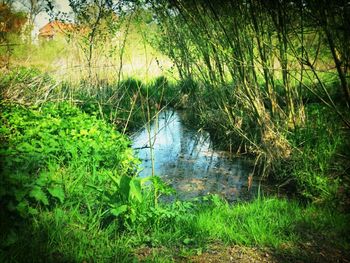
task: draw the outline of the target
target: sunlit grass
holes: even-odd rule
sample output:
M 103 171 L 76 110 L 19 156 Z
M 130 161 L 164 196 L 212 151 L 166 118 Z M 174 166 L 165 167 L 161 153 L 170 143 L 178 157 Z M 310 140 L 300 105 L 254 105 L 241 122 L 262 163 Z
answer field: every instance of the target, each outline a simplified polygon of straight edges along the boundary
M 257 3 L 253 2 L 244 8 L 226 10 L 214 20 L 205 6 L 197 8 L 198 14 L 182 21 L 183 16 L 164 16 L 163 27 L 134 21 L 127 35 L 125 25 L 107 41 L 96 41 L 93 47 L 91 68 L 87 68 L 87 44 L 76 39 L 59 39 L 42 43 L 28 44 L 17 38 L 9 57 L 9 68 L 2 70 L 0 79 L 1 103 L 0 152 L 1 156 L 0 219 L 0 261 L 89 262 L 137 262 L 140 258 L 139 251 L 145 248 L 150 254 L 140 259 L 151 262 L 170 262 L 207 252 L 213 243 L 223 247 L 235 246 L 266 249 L 276 254 L 296 255 L 295 260 L 319 262 L 309 252 L 316 253 L 325 248 L 333 248 L 345 255 L 350 248 L 348 203 L 349 198 L 348 145 L 346 122 L 349 118 L 347 105 L 337 102 L 342 96 L 338 75 L 327 43 L 320 37 L 318 51 L 306 61 L 306 51 L 316 49 L 315 43 L 308 45 L 298 41 L 300 33 L 288 32 L 288 47 L 278 47 L 279 39 L 284 39 L 270 19 L 270 9 L 261 16 L 262 32 L 254 32 L 250 19 L 255 10 L 247 11 Z M 164 190 L 155 176 L 146 187 L 136 176 L 138 168 L 126 135 L 150 121 L 153 115 L 167 107 L 186 109 L 191 115 L 191 125 L 199 129 L 207 129 L 216 145 L 237 153 L 247 153 L 256 158 L 255 176 L 265 174 L 279 188 L 286 187 L 296 198 L 261 197 L 250 202 L 229 204 L 217 196 L 209 196 L 198 200 L 163 203 L 153 197 Z M 264 75 L 264 65 L 271 63 L 269 76 Z M 258 50 L 257 40 L 259 36 L 266 46 Z M 283 53 L 288 57 L 284 70 L 282 66 Z M 313 32 L 304 34 L 306 38 L 315 38 Z M 272 29 L 273 35 L 265 34 L 265 29 Z M 329 257 L 335 253 L 331 250 L 324 254 Z M 266 52 L 267 58 L 262 58 L 259 52 Z M 297 24 L 284 28 L 291 31 Z M 302 52 L 292 54 L 295 47 Z M 0 54 L 7 53 L 3 45 Z
M 291 200 L 267 199 L 262 200 L 258 199 L 252 203 L 242 204 L 237 204 L 232 206 L 225 204 L 221 206 L 210 209 L 206 209 L 199 211 L 194 221 L 194 226 L 199 233 L 203 233 L 211 238 L 221 240 L 228 243 L 235 243 L 235 244 L 268 246 L 276 248 L 286 244 L 295 245 L 304 239 L 302 234 L 304 230 L 316 233 L 318 230 L 325 235 L 331 235 L 335 232 L 341 233 L 346 227 L 346 216 L 332 215 L 331 211 L 319 209 L 312 206 L 308 206 L 304 208 L 296 202 Z
M 130 230 L 125 232 L 116 231 L 113 224 L 105 228 L 95 223 L 93 215 L 87 216 L 80 213 L 78 209 L 68 210 L 59 207 L 50 212 L 43 211 L 31 223 L 9 232 L 5 235 L 7 242 L 14 241 L 5 254 L 8 258 L 17 259 L 22 257 L 24 252 L 29 259 L 36 260 L 43 257 L 53 260 L 67 260 L 80 261 L 92 259 L 106 262 L 110 260 L 127 261 L 131 260 L 140 247 L 157 248 L 165 248 L 158 251 L 154 250 L 153 258 L 176 258 L 179 250 L 188 251 L 189 255 L 193 255 L 199 249 L 204 252 L 210 244 L 221 242 L 225 247 L 236 244 L 248 247 L 264 247 L 269 248 L 279 253 L 287 253 L 300 250 L 300 244 L 320 240 L 327 240 L 327 244 L 339 248 L 345 249 L 349 248 L 346 234 L 349 229 L 347 225 L 349 217 L 344 215 L 336 214 L 328 209 L 321 209 L 315 206 L 303 206 L 294 201 L 271 198 L 257 200 L 251 203 L 229 205 L 223 202 L 214 204 L 196 204 L 193 210 L 188 210 L 186 215 L 181 213 L 172 219 L 157 223 L 151 220 L 147 223 L 136 226 Z M 31 242 L 26 242 L 31 236 Z

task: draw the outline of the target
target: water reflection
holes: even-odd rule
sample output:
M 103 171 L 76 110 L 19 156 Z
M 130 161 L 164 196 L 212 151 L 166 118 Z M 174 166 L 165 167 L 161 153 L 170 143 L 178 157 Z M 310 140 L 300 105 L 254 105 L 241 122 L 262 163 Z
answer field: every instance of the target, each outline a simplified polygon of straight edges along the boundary
M 186 199 L 205 195 L 209 193 L 216 193 L 221 195 L 230 201 L 241 199 L 247 199 L 251 197 L 252 193 L 256 192 L 256 187 L 254 184 L 249 192 L 247 188 L 250 165 L 246 160 L 239 158 L 230 158 L 227 153 L 214 150 L 207 132 L 199 132 L 184 125 L 182 121 L 183 116 L 182 112 L 169 110 L 160 113 L 157 119 L 151 123 L 151 143 L 153 144 L 155 165 L 155 174 L 158 175 L 175 188 L 180 198 Z M 138 176 L 144 177 L 152 174 L 152 166 L 150 148 L 149 135 L 147 129 L 143 129 L 132 136 L 133 146 L 142 162 L 141 166 L 142 170 Z

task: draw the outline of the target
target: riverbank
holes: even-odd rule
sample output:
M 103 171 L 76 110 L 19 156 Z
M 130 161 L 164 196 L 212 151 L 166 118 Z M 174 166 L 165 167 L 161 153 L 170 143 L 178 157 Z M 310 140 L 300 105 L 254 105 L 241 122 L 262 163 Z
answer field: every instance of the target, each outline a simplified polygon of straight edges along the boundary
M 349 239 L 348 214 L 339 201 L 346 200 L 347 190 L 346 183 L 342 193 L 334 195 L 325 188 L 312 188 L 314 181 L 306 182 L 312 191 L 321 191 L 333 202 L 310 202 L 311 198 L 283 199 L 261 196 L 256 201 L 228 204 L 217 195 L 208 195 L 209 191 L 205 188 L 197 199 L 198 179 L 194 182 L 186 172 L 190 168 L 204 177 L 205 171 L 195 166 L 183 170 L 182 179 L 175 182 L 175 187 L 181 188 L 181 183 L 189 182 L 191 187 L 185 202 L 173 198 L 168 204 L 160 201 L 174 192 L 167 182 L 156 176 L 150 177 L 150 165 L 142 177 L 134 177 L 140 171 L 139 162 L 132 153 L 130 140 L 120 132 L 127 132 L 128 121 L 137 127 L 150 120 L 154 111 L 159 111 L 156 102 L 161 99 L 154 90 L 151 97 L 146 94 L 156 86 L 145 86 L 135 81 L 128 80 L 119 88 L 108 92 L 110 86 L 96 94 L 126 94 L 118 105 L 136 110 L 122 111 L 112 116 L 115 107 L 110 104 L 100 104 L 94 94 L 70 86 L 72 99 L 57 100 L 66 84 L 48 95 L 46 103 L 38 100 L 29 93 L 4 101 L 1 105 L 1 134 L 2 175 L 1 204 L 4 212 L 1 216 L 1 261 L 21 261 L 25 256 L 29 261 L 74 262 L 90 261 L 117 262 L 149 261 L 162 262 L 220 260 L 253 260 L 311 262 L 335 262 L 348 260 Z M 303 167 L 326 174 L 337 162 L 329 162 L 345 146 L 341 139 L 343 134 L 336 133 L 339 123 L 335 122 L 324 131 L 324 125 L 332 115 L 325 109 L 321 113 L 318 107 L 308 117 L 319 124 L 298 131 L 298 139 L 294 144 L 305 152 L 288 165 L 281 167 L 285 173 L 296 172 L 305 180 Z M 178 166 L 193 164 L 194 157 L 190 154 L 197 151 L 202 158 L 200 164 L 208 164 L 208 156 L 201 151 L 201 138 L 184 126 L 178 129 L 187 135 L 178 148 L 171 144 L 169 148 L 179 162 L 173 166 L 167 166 L 162 170 L 176 176 Z M 233 183 L 235 168 L 227 173 L 222 168 L 218 174 L 215 165 L 211 169 L 216 178 L 212 185 Z M 244 189 L 248 187 L 247 174 L 241 174 L 240 184 Z M 220 164 L 227 168 L 232 161 L 228 159 Z M 11 85 L 11 91 L 20 90 L 20 86 Z M 178 134 L 176 127 L 172 126 L 167 130 Z M 290 170 L 290 165 L 301 161 L 299 165 Z M 221 194 L 227 188 L 218 188 L 216 193 Z M 319 185 L 324 186 L 327 181 L 315 181 Z M 221 155 L 214 152 L 212 160 Z M 168 152 L 162 157 L 173 158 Z M 157 159 L 156 166 L 161 166 L 162 162 Z M 338 172 L 342 172 L 342 166 L 338 166 Z M 298 187 L 294 194 L 303 189 Z M 337 161 L 343 161 L 345 154 Z
M 240 245 L 229 246 L 218 243 L 209 245 L 205 251 L 201 250 L 194 252 L 194 255 L 183 253 L 180 251 L 168 250 L 164 248 L 142 248 L 136 252 L 138 258 L 141 262 L 145 262 L 154 260 L 156 262 L 191 262 L 195 263 L 206 262 L 213 262 L 224 263 L 229 262 L 252 263 L 257 263 L 264 262 L 268 263 L 289 262 L 317 262 L 321 263 L 336 262 L 349 262 L 349 254 L 336 248 L 319 245 L 323 243 L 322 240 L 316 242 L 305 244 L 300 244 L 299 250 L 289 251 L 288 250 L 283 252 L 267 248 L 255 247 L 248 247 Z
M 259 258 L 266 253 L 298 261 L 310 262 L 326 259 L 333 260 L 348 259 L 349 239 L 349 216 L 334 209 L 311 204 L 304 205 L 295 200 L 291 200 L 262 197 L 252 202 L 229 204 L 217 195 L 209 195 L 189 201 L 174 200 L 170 203 L 161 203 L 159 197 L 171 193 L 170 188 L 158 177 L 132 178 L 138 163 L 131 153 L 129 141 L 106 122 L 84 113 L 78 108 L 68 103 L 57 104 L 49 103 L 40 106 L 24 107 L 17 105 L 2 104 L 2 161 L 1 214 L 1 261 L 70 262 L 96 261 L 105 262 L 115 261 L 119 262 L 152 261 L 158 262 L 189 261 L 199 262 L 208 258 L 214 261 L 219 258 L 240 257 L 240 250 L 249 252 L 243 252 L 242 260 Z M 251 253 L 258 247 L 257 254 Z M 229 253 L 236 246 L 233 253 Z

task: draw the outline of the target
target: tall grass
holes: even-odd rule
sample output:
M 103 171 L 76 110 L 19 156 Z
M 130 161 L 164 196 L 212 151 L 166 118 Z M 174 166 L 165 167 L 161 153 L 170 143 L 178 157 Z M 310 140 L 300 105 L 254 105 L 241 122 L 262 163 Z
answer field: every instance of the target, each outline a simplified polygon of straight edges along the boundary
M 322 172 L 322 180 L 305 166 L 295 165 L 290 172 L 288 163 L 304 162 L 309 149 L 293 143 L 300 135 L 299 131 L 308 129 L 312 126 L 310 112 L 312 108 L 311 102 L 316 102 L 321 109 L 325 104 L 340 126 L 332 129 L 332 134 L 340 134 L 336 143 L 331 136 L 325 144 L 336 149 L 338 144 L 347 145 L 346 138 L 347 131 L 343 133 L 343 127 L 349 129 L 347 67 L 339 68 L 339 62 L 347 57 L 347 51 L 343 47 L 345 41 L 342 37 L 347 31 L 336 26 L 347 24 L 347 20 L 340 10 L 346 10 L 346 4 L 340 2 L 329 7 L 323 2 L 316 6 L 312 1 L 300 2 L 266 3 L 262 1 L 235 2 L 225 1 L 221 4 L 199 1 L 185 2 L 153 1 L 152 6 L 161 26 L 159 33 L 160 37 L 156 43 L 157 47 L 172 59 L 179 72 L 183 83 L 189 79 L 196 83 L 196 91 L 188 94 L 187 102 L 200 125 L 210 131 L 221 143 L 223 147 L 237 153 L 249 153 L 256 157 L 255 175 L 281 180 L 280 185 L 287 185 L 292 182 L 312 188 L 323 188 L 323 190 L 305 194 L 312 199 L 323 199 L 321 192 L 325 191 L 333 196 L 337 191 L 336 183 L 331 187 L 328 182 L 343 180 L 332 172 L 332 160 L 337 154 L 337 150 L 333 151 L 327 162 L 327 171 Z M 317 143 L 318 148 L 312 153 L 322 156 L 326 148 Z M 318 116 L 319 125 L 328 126 L 329 121 Z M 339 56 L 333 57 L 336 46 L 340 51 Z M 330 186 L 327 190 L 317 183 Z M 319 165 L 325 162 L 320 156 Z
M 130 34 L 138 30 L 141 35 L 122 35 L 124 41 L 98 47 L 90 58 L 88 71 L 84 65 L 79 73 L 63 71 L 67 78 L 60 79 L 38 69 L 40 63 L 57 61 L 50 51 L 65 44 L 51 42 L 32 49 L 30 54 L 19 49 L 14 54 L 18 64 L 33 54 L 43 54 L 33 68 L 21 67 L 4 70 L 0 79 L 1 103 L 1 182 L 0 193 L 1 261 L 46 261 L 58 262 L 77 261 L 126 262 L 142 260 L 161 261 L 188 260 L 193 256 L 209 251 L 212 244 L 223 246 L 262 247 L 283 261 L 337 261 L 349 258 L 348 215 L 341 213 L 334 207 L 349 211 L 349 155 L 347 79 L 348 71 L 342 66 L 347 57 L 345 30 L 334 26 L 347 23 L 337 11 L 339 6 L 333 5 L 327 10 L 323 2 L 319 11 L 309 2 L 262 3 L 264 1 L 227 2 L 220 5 L 203 1 L 185 2 L 150 1 L 157 20 L 150 18 L 149 9 L 134 16 L 148 15 L 149 24 L 142 24 L 143 19 L 130 24 Z M 269 176 L 278 188 L 284 187 L 300 195 L 299 201 L 261 197 L 251 203 L 229 204 L 217 196 L 210 196 L 195 200 L 164 203 L 157 201 L 160 195 L 170 193 L 169 187 L 156 176 L 141 179 L 134 176 L 138 173 L 137 162 L 125 135 L 156 118 L 159 111 L 169 106 L 183 108 L 190 112 L 192 121 L 209 131 L 221 147 L 237 153 L 249 153 L 256 157 L 255 175 Z M 168 76 L 155 78 L 148 65 L 156 65 L 154 55 L 148 56 L 150 42 L 158 48 L 156 58 L 162 52 L 171 58 L 181 79 L 176 83 Z M 83 64 L 82 51 L 71 41 L 73 52 L 65 55 L 66 63 L 75 68 L 77 62 Z M 140 61 L 138 78 L 127 77 L 134 67 L 124 61 Z M 146 40 L 148 28 L 159 31 L 159 39 Z M 122 45 L 111 57 L 105 51 L 118 43 Z M 150 251 L 153 255 L 141 257 L 140 247 Z M 318 253 L 321 248 L 326 256 Z
M 155 202 L 160 195 L 168 192 L 167 187 L 158 177 L 147 178 L 152 184 L 145 184 L 143 180 L 132 177 L 138 170 L 133 164 L 138 163 L 131 154 L 128 141 L 111 127 L 111 123 L 121 131 L 138 116 L 133 114 L 140 110 L 142 121 L 150 121 L 145 108 L 152 112 L 176 101 L 183 107 L 189 107 L 189 103 L 198 103 L 191 94 L 198 94 L 204 87 L 192 81 L 179 83 L 176 87 L 162 77 L 147 85 L 134 79 L 123 80 L 118 87 L 106 85 L 99 89 L 82 82 L 80 86 L 71 86 L 67 83 L 58 84 L 51 79 L 45 82 L 37 71 L 22 69 L 2 80 L 2 126 L 1 130 L 3 181 L 1 204 L 5 209 L 1 216 L 2 237 L 1 242 L 1 260 L 20 261 L 24 255 L 31 261 L 81 261 L 88 260 L 128 262 L 139 259 L 141 246 L 149 249 L 163 247 L 159 250 L 155 249 L 149 260 L 177 260 L 180 255 L 184 259 L 206 251 L 214 242 L 227 246 L 237 244 L 244 246 L 260 246 L 268 248 L 276 254 L 299 259 L 305 257 L 317 261 L 313 254 L 303 253 L 300 244 L 314 240 L 334 240 L 327 245 L 335 247 L 344 253 L 348 247 L 347 232 L 347 216 L 335 212 L 330 208 L 322 208 L 312 205 L 302 206 L 294 200 L 262 199 L 250 203 L 229 205 L 216 196 L 190 202 L 178 201 L 169 204 Z M 300 130 L 300 140 L 292 141 L 298 149 L 306 136 L 312 140 L 314 131 L 321 137 L 320 147 L 329 147 L 329 153 L 324 152 L 323 163 L 328 164 L 340 139 L 334 135 L 334 144 L 326 145 L 334 127 L 329 127 L 328 134 L 322 132 L 321 119 L 317 131 L 311 126 L 306 130 Z M 313 191 L 324 191 L 301 179 L 299 190 L 309 194 Z M 299 169 L 290 168 L 294 172 L 314 169 L 320 162 L 316 159 L 310 167 L 302 168 L 303 163 L 293 162 Z M 309 118 L 328 118 L 316 108 Z M 119 126 L 109 118 L 111 112 L 120 118 Z M 334 195 L 326 195 L 312 194 L 326 199 Z M 214 118 L 220 123 L 226 118 L 219 119 L 217 114 Z M 315 140 L 303 146 L 315 145 Z M 178 92 L 181 88 L 185 94 L 181 96 Z M 325 172 L 330 168 L 324 167 L 320 170 Z M 313 152 L 313 147 L 304 152 Z
M 68 101 L 76 105 L 84 111 L 89 114 L 95 115 L 115 125 L 120 130 L 125 132 L 134 130 L 140 127 L 147 122 L 147 115 L 144 106 L 149 105 L 152 116 L 164 106 L 175 106 L 180 99 L 180 95 L 175 84 L 169 81 L 164 77 L 159 77 L 145 83 L 135 78 L 130 78 L 124 79 L 119 82 L 109 82 L 101 81 L 98 83 L 91 83 L 87 80 L 82 80 L 78 83 L 72 83 L 65 81 L 57 81 L 48 74 L 34 68 L 19 67 L 6 72 L 0 80 L 1 94 L 3 101 L 9 101 L 18 103 L 24 105 L 38 105 L 48 102 L 57 102 Z

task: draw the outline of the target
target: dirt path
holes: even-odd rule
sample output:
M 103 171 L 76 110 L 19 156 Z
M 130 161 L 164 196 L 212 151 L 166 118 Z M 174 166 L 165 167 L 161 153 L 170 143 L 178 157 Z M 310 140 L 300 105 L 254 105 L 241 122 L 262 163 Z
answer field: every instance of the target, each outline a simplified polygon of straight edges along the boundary
M 203 252 L 199 249 L 195 249 L 186 252 L 177 250 L 171 250 L 167 248 L 148 248 L 146 247 L 138 250 L 136 254 L 141 263 L 145 261 L 150 262 L 154 261 L 159 262 L 185 262 L 201 263 L 212 262 L 224 263 L 229 262 L 249 263 L 266 262 L 270 263 L 289 262 L 312 262 L 323 263 L 339 262 L 350 263 L 350 253 L 339 249 L 320 246 L 316 246 L 313 244 L 301 244 L 298 249 L 282 248 L 278 250 L 251 247 L 237 246 L 239 245 L 229 246 L 225 246 L 221 244 L 212 244 Z

